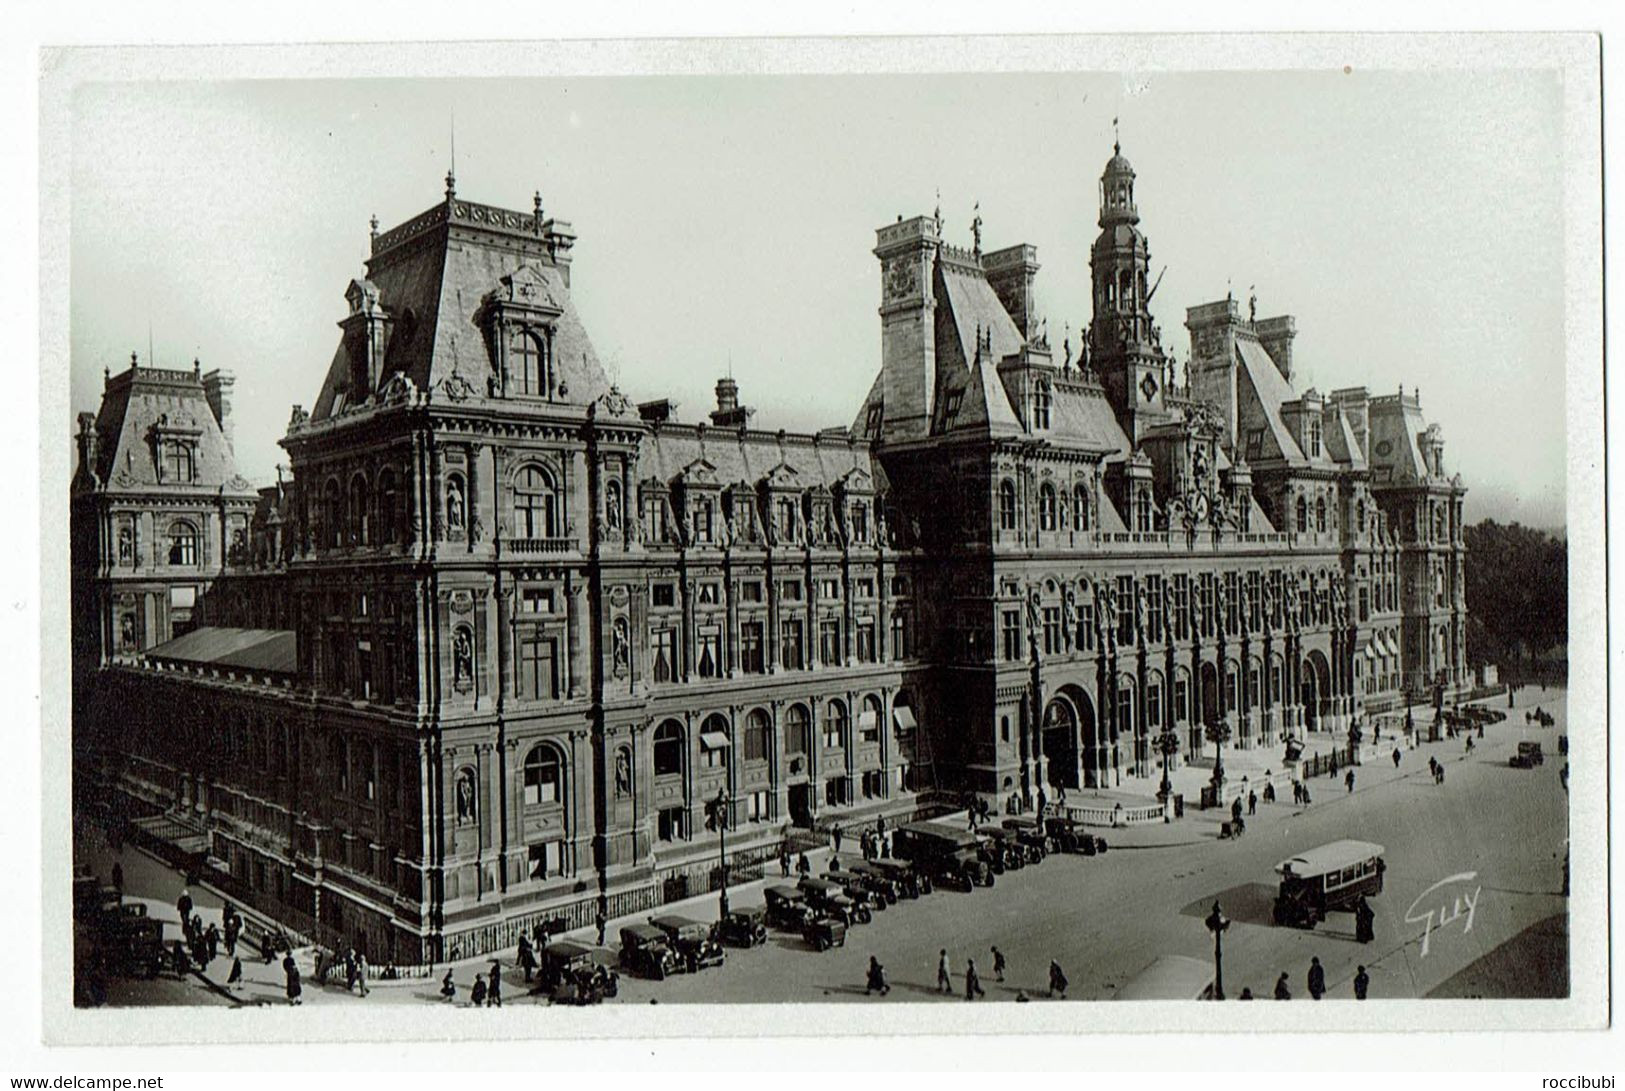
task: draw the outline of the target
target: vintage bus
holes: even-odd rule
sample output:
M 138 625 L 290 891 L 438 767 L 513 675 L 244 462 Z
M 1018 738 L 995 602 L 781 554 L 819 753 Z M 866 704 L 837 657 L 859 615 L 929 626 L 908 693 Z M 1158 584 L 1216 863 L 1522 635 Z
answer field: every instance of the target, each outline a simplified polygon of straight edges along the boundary
M 1274 920 L 1278 924 L 1311 929 L 1331 911 L 1353 911 L 1361 898 L 1379 894 L 1383 888 L 1384 846 L 1356 840 L 1340 840 L 1307 851 L 1279 863 L 1275 869 L 1280 878 L 1279 891 L 1274 903 Z

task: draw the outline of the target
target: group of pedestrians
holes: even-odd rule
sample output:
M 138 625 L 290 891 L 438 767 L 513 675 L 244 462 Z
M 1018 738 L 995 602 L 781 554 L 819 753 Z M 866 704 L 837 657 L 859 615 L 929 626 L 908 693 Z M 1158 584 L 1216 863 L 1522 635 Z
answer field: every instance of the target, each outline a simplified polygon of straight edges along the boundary
M 476 973 L 470 992 L 470 1007 L 502 1007 L 502 981 L 500 959 L 491 959 L 489 973 Z M 454 968 L 448 968 L 441 982 L 440 995 L 446 1002 L 455 1002 L 457 991 Z
M 891 990 L 885 969 L 876 956 L 871 955 L 867 969 L 865 995 L 887 995 Z M 950 959 L 946 948 L 941 948 L 936 969 L 937 992 L 950 996 L 956 991 Z M 985 998 L 986 994 L 974 959 L 967 958 L 964 973 L 964 993 L 967 1002 Z M 1049 971 L 1049 996 L 1065 999 L 1068 981 L 1058 961 L 1051 960 Z M 996 945 L 990 947 L 991 963 L 995 981 L 1004 983 L 1009 963 L 1004 953 Z M 1017 1001 L 1030 1000 L 1025 990 L 1019 990 Z
M 1325 971 L 1318 957 L 1313 957 L 1306 978 L 1306 987 L 1311 999 L 1318 1001 L 1327 994 Z M 1369 992 L 1370 978 L 1365 965 L 1360 964 L 1352 981 L 1353 994 L 1356 1000 L 1366 1000 Z M 1274 1000 L 1292 1000 L 1289 972 L 1283 971 L 1277 980 L 1274 990 Z M 1249 1000 L 1253 999 L 1250 988 L 1244 989 L 1239 999 Z

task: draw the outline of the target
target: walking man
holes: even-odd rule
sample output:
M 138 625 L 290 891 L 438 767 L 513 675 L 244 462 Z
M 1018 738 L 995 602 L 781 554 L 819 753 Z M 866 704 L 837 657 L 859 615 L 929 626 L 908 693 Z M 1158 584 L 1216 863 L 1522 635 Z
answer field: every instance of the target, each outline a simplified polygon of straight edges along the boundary
M 471 1006 L 477 1008 L 484 1005 L 486 996 L 486 986 L 483 974 L 477 974 L 471 993 Z
M 534 971 L 538 965 L 534 951 L 526 937 L 521 935 L 518 947 L 517 960 L 523 971 L 525 982 L 530 983 Z
M 595 915 L 595 922 L 597 942 L 598 947 L 604 946 L 607 924 L 607 920 L 602 909 L 599 909 Z
M 1345 783 L 1349 793 L 1353 793 L 1355 782 L 1355 772 L 1351 767 L 1347 772 L 1345 778 Z
M 1242 813 L 1243 806 L 1241 798 L 1239 796 L 1232 802 L 1231 811 L 1233 821 L 1240 820 Z
M 809 875 L 811 870 L 810 863 L 806 853 L 802 851 L 799 855 L 796 866 L 796 870 L 799 877 L 805 878 Z
M 1318 1001 L 1326 991 L 1324 970 L 1318 958 L 1314 957 L 1307 975 L 1307 985 L 1312 999 Z
M 1256 791 L 1250 790 L 1248 797 L 1248 806 L 1247 813 L 1249 817 L 1255 816 L 1258 802 L 1258 796 Z
M 501 987 L 500 962 L 494 958 L 491 963 L 491 967 L 487 992 L 487 1006 L 493 1006 L 498 1007 L 502 1006 Z
M 878 991 L 883 996 L 889 993 L 890 987 L 885 978 L 884 968 L 878 961 L 876 957 L 872 955 L 869 961 L 866 989 L 866 995 Z
M 1068 981 L 1058 961 L 1052 960 L 1050 964 L 1049 975 L 1050 993 L 1052 997 L 1058 994 L 1063 1000 L 1065 999 Z
M 283 962 L 286 979 L 285 990 L 290 1006 L 296 1006 L 302 1003 L 302 988 L 298 969 L 290 953 Z
M 1360 965 L 1353 981 L 1353 986 L 1356 999 L 1362 1001 L 1366 999 L 1370 980 L 1364 965 Z
M 1283 971 L 1280 975 L 1276 983 L 1274 991 L 1274 999 L 1279 1001 L 1292 999 L 1289 987 L 1289 977 L 1288 973 Z
M 973 960 L 967 960 L 966 983 L 966 1000 L 970 1001 L 985 995 L 980 983 Z
M 188 931 L 188 939 L 192 915 L 193 901 L 187 889 L 183 888 L 176 904 L 179 915 L 183 924 L 183 928 Z
M 939 954 L 939 963 L 937 971 L 937 982 L 939 991 L 952 994 L 952 986 L 946 949 L 940 949 Z
M 364 998 L 368 995 L 368 988 L 367 983 L 369 971 L 369 966 L 364 954 L 360 954 L 357 958 L 356 967 L 356 977 L 360 996 Z
M 449 967 L 442 980 L 440 991 L 441 996 L 448 1001 L 453 1001 L 456 993 L 456 988 L 453 977 L 453 970 Z
M 841 847 L 843 832 L 839 823 L 832 825 L 832 845 L 834 853 L 839 853 Z
M 1396 770 L 1399 767 L 1401 759 L 1401 752 L 1400 748 L 1396 746 L 1392 753 L 1392 758 L 1393 764 Z
M 993 968 L 996 981 L 1002 983 L 1005 979 L 1004 975 L 1007 963 L 1004 953 L 995 946 L 991 947 L 991 953 L 993 957 Z
M 779 863 L 781 871 L 781 877 L 788 878 L 791 870 L 791 860 L 788 846 L 787 844 L 781 848 L 779 856 Z
M 231 969 L 230 969 L 226 983 L 228 987 L 239 987 L 242 979 L 242 967 L 240 959 L 234 957 Z
M 1368 943 L 1374 939 L 1374 912 L 1366 898 L 1362 895 L 1355 908 L 1356 934 L 1357 942 Z

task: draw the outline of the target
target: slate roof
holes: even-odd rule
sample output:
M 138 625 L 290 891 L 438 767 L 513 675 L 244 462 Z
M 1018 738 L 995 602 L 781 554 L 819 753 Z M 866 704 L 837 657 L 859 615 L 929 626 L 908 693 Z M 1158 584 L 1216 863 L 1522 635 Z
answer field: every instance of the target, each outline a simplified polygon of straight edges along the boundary
M 800 489 L 822 484 L 831 489 L 856 470 L 870 475 L 869 487 L 879 492 L 884 486 L 880 466 L 871 459 L 867 443 L 847 443 L 844 439 L 814 442 L 812 435 L 787 434 L 781 439 L 777 434 L 671 423 L 659 427 L 640 444 L 636 473 L 638 483 L 653 478 L 669 484 L 697 460 L 707 462 L 718 486 L 725 488 L 744 482 L 753 489 L 767 475 L 782 465 L 794 471 Z
M 297 671 L 296 633 L 288 630 L 250 629 L 225 627 L 201 627 L 148 649 L 143 653 L 145 658 L 224 667 L 232 667 L 261 672 L 292 674 Z
M 255 495 L 253 487 L 239 476 L 231 450 L 207 402 L 200 377 L 193 371 L 135 366 L 108 381 L 97 416 L 96 476 L 107 490 L 174 491 L 178 493 L 215 492 L 224 487 L 229 495 Z M 173 428 L 195 440 L 194 480 L 187 482 L 160 482 L 157 461 L 161 454 L 151 441 L 156 429 Z

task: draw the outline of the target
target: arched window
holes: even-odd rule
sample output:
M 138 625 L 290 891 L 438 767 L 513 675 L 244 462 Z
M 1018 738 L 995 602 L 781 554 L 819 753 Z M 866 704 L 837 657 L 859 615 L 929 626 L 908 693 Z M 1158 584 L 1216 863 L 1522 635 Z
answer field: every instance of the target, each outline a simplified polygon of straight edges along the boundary
M 999 525 L 1001 530 L 1015 530 L 1017 517 L 1015 486 L 1010 480 L 1002 480 L 999 487 Z
M 1033 405 L 1033 426 L 1035 430 L 1050 428 L 1052 397 L 1050 386 L 1046 383 L 1041 382 L 1034 388 Z
M 199 536 L 195 527 L 188 522 L 178 521 L 171 525 L 169 533 L 169 545 L 168 564 L 191 567 L 198 565 L 198 552 Z
M 880 725 L 884 715 L 883 704 L 879 697 L 871 694 L 865 697 L 863 712 L 860 718 L 860 734 L 862 741 L 867 743 L 878 742 Z
M 1296 502 L 1296 528 L 1299 533 L 1306 533 L 1308 529 L 1308 508 L 1306 498 L 1299 496 Z
M 519 471 L 514 485 L 514 518 L 513 537 L 523 539 L 555 538 L 559 536 L 557 494 L 552 478 L 544 468 L 530 464 Z
M 165 444 L 164 480 L 168 482 L 188 483 L 193 481 L 195 476 L 195 462 L 193 450 L 189 443 L 173 441 Z
M 1073 506 L 1073 512 L 1074 530 L 1081 532 L 1089 531 L 1091 527 L 1090 497 L 1088 488 L 1083 483 L 1074 487 Z
M 368 483 L 364 475 L 358 474 L 350 482 L 348 519 L 352 544 L 364 545 L 369 543 L 370 518 Z
M 509 358 L 509 376 L 517 393 L 535 396 L 550 396 L 552 388 L 547 340 L 528 328 L 520 328 L 514 332 L 510 345 Z
M 330 478 L 324 487 L 322 511 L 325 543 L 328 547 L 337 547 L 343 539 L 343 507 L 341 486 L 336 478 Z
M 379 472 L 376 501 L 377 515 L 372 537 L 381 544 L 391 544 L 397 540 L 399 528 L 398 489 L 394 469 L 386 468 Z
M 605 519 L 608 530 L 612 533 L 619 533 L 623 524 L 623 515 L 624 511 L 622 489 L 619 481 L 611 479 L 605 486 Z
M 841 749 L 845 747 L 848 721 L 847 710 L 844 702 L 838 699 L 830 699 L 826 705 L 822 736 L 825 749 Z
M 726 770 L 728 766 L 731 746 L 729 724 L 727 718 L 719 713 L 714 713 L 703 722 L 699 739 L 701 760 L 704 768 Z
M 1053 531 L 1057 529 L 1058 516 L 1057 511 L 1057 498 L 1055 490 L 1052 485 L 1045 483 L 1040 487 L 1039 502 L 1039 515 L 1040 531 Z
M 787 709 L 785 719 L 785 751 L 786 755 L 806 754 L 810 747 L 809 715 L 805 705 L 799 704 L 793 704 Z
M 678 720 L 666 720 L 655 732 L 653 747 L 654 770 L 655 776 L 677 775 L 683 772 L 686 747 L 684 728 Z
M 1322 426 L 1319 418 L 1312 418 L 1309 424 L 1309 443 L 1310 449 L 1309 454 L 1312 459 L 1321 457 L 1322 437 Z
M 1327 529 L 1327 510 L 1325 498 L 1323 496 L 1316 499 L 1316 526 L 1317 532 L 1324 533 Z
M 768 714 L 761 709 L 754 709 L 747 716 L 744 732 L 744 760 L 750 762 L 766 760 L 770 730 Z
M 523 772 L 523 803 L 527 806 L 562 802 L 562 763 L 558 751 L 551 744 L 539 744 L 532 748 L 525 760 Z

